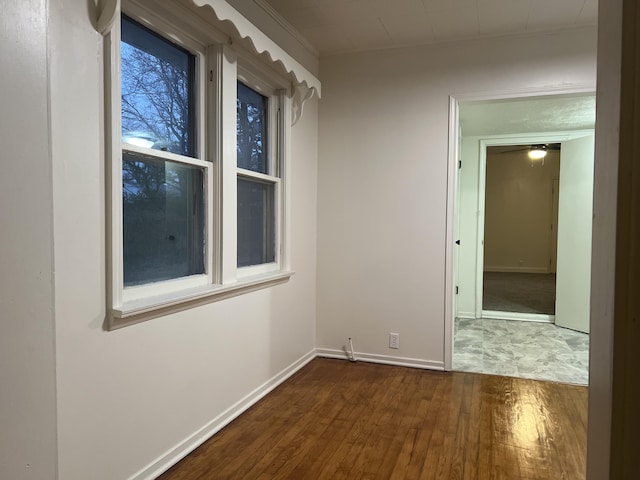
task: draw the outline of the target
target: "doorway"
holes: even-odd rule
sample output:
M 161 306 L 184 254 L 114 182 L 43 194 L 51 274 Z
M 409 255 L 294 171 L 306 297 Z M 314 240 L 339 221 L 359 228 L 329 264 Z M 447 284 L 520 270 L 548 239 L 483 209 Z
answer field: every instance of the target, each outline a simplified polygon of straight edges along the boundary
M 586 384 L 588 375 L 588 336 L 571 328 L 558 328 L 551 323 L 524 322 L 525 318 L 513 318 L 513 312 L 487 318 L 483 315 L 484 253 L 485 197 L 487 158 L 487 146 L 504 148 L 536 143 L 569 145 L 568 152 L 574 147 L 571 142 L 579 143 L 579 137 L 591 137 L 595 115 L 595 103 L 592 95 L 586 94 L 464 103 L 460 105 L 460 123 L 462 134 L 459 139 L 458 158 L 462 167 L 454 172 L 452 191 L 460 190 L 454 202 L 452 243 L 456 243 L 450 256 L 454 265 L 452 302 L 453 306 L 451 358 L 453 369 L 499 374 Z M 564 239 L 559 225 L 556 240 L 547 235 L 545 240 L 538 239 L 536 245 L 548 252 L 554 251 L 553 242 L 557 240 L 557 266 L 562 267 L 562 250 L 573 244 Z M 560 173 L 555 180 L 548 178 L 548 196 L 545 203 L 546 214 L 551 215 L 559 184 L 571 175 Z M 543 267 L 516 255 L 512 269 L 528 268 L 542 274 Z M 543 272 L 552 273 L 556 260 L 553 254 L 547 256 Z M 558 201 L 559 217 L 572 216 L 568 209 L 562 207 L 562 186 Z M 552 314 L 516 311 L 516 316 L 547 315 L 546 322 L 553 320 Z M 559 275 L 557 290 L 581 281 L 568 282 Z M 579 208 L 572 213 L 584 216 L 584 205 L 592 203 L 579 201 Z M 577 315 L 588 325 L 588 311 Z M 589 273 L 580 273 L 580 265 L 572 269 L 589 280 Z M 562 115 L 563 108 L 571 109 L 572 115 Z M 564 200 L 570 200 L 573 195 L 570 187 Z M 577 111 L 587 112 L 580 121 Z M 585 190 L 593 192 L 592 182 Z M 572 260 L 566 263 L 575 267 L 576 261 Z M 488 263 L 488 267 L 505 266 Z M 565 169 L 561 161 L 559 169 Z M 591 225 L 587 219 L 589 234 Z M 470 366 L 471 370 L 459 367 Z M 560 344 L 560 350 L 553 351 Z
M 559 177 L 560 171 L 560 142 L 543 144 L 491 146 L 486 147 L 486 162 L 484 214 L 483 269 L 481 292 L 483 318 L 497 318 L 553 322 L 555 315 L 556 277 L 556 258 Z

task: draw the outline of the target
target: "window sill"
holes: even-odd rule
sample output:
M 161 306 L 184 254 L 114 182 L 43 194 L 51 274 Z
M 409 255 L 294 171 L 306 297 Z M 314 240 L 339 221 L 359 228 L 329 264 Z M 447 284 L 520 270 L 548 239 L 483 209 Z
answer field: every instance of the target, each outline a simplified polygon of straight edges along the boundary
M 184 290 L 179 292 L 132 301 L 111 309 L 105 323 L 105 328 L 110 331 L 176 312 L 266 288 L 287 282 L 295 272 L 289 271 L 277 271 L 243 278 L 232 284 L 224 285 L 212 285 Z

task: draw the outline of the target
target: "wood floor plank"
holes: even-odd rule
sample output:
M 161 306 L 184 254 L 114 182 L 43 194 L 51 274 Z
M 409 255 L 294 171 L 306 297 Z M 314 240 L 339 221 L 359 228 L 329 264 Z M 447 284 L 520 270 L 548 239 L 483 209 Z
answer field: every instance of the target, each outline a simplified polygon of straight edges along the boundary
M 562 479 L 577 480 L 585 478 L 586 450 L 587 388 L 578 386 L 466 373 L 450 373 L 317 358 L 176 465 L 160 476 L 161 480 L 243 479 L 274 480 L 358 479 L 537 480 Z

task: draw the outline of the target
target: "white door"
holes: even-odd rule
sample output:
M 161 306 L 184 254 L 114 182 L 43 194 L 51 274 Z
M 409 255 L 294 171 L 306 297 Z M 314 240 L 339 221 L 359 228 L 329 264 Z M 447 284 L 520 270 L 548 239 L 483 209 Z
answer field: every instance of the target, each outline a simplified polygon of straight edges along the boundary
M 561 152 L 558 215 L 556 301 L 555 321 L 556 325 L 587 333 L 589 332 L 592 222 L 594 151 L 594 134 L 573 140 L 562 142 Z

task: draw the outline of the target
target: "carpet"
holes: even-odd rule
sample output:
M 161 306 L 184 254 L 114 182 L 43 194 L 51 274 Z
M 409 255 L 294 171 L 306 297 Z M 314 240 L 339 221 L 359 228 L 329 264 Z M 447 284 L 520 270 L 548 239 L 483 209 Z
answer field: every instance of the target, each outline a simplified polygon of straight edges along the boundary
M 556 274 L 514 273 L 492 272 L 484 272 L 483 295 L 483 310 L 489 310 L 528 313 L 555 315 Z

